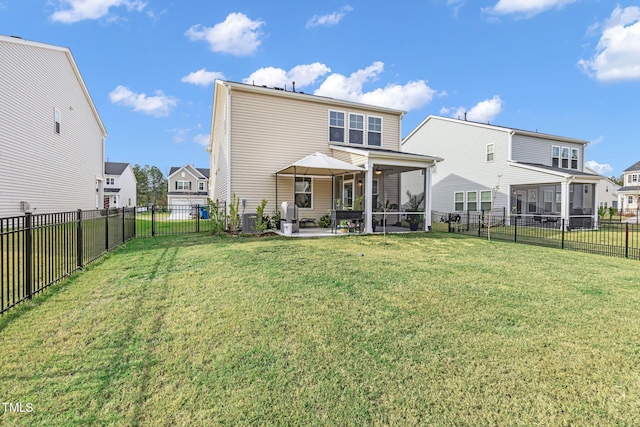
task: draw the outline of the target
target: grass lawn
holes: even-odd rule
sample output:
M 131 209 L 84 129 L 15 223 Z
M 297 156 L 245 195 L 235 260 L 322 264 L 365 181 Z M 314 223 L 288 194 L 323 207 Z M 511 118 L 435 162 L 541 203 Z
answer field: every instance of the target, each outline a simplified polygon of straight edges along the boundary
M 387 246 L 381 236 L 351 236 L 321 239 L 237 238 L 196 235 L 133 240 L 30 302 L 21 305 L 0 318 L 0 401 L 33 405 L 30 413 L 0 412 L 1 425 L 85 426 L 90 425 L 176 425 L 180 426 L 237 425 L 637 425 L 640 419 L 640 287 L 637 261 L 434 232 L 387 236 Z

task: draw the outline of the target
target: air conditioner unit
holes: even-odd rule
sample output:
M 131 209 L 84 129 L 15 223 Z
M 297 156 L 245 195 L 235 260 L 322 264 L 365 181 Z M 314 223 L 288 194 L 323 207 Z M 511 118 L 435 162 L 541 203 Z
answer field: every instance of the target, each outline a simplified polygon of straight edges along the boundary
M 247 233 L 257 233 L 258 213 L 247 213 L 242 215 L 241 220 L 241 226 L 242 232 Z

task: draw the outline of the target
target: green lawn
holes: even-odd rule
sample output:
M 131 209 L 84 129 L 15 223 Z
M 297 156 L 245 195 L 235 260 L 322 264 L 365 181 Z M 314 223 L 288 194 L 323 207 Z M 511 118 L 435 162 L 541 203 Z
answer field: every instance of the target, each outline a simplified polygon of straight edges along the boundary
M 32 405 L 32 413 L 0 413 L 1 425 L 83 426 L 88 425 L 173 425 L 184 426 L 235 425 L 637 425 L 640 418 L 640 342 L 638 261 L 434 232 L 386 236 L 354 236 L 321 239 L 237 238 L 195 235 L 133 240 L 37 298 L 0 317 L 0 400 Z

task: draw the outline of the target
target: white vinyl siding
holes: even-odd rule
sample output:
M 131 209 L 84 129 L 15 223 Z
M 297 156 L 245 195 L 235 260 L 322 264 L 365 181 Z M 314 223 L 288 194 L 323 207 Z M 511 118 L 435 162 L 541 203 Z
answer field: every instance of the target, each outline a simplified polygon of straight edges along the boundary
M 10 41 L 0 38 L 0 75 L 7 84 L 3 85 L 0 100 L 0 115 L 2 122 L 0 129 L 0 149 L 3 164 L 11 166 L 0 168 L 0 182 L 2 186 L 2 194 L 0 198 L 0 217 L 20 215 L 20 201 L 28 202 L 33 211 L 39 213 L 95 209 L 97 204 L 101 207 L 103 195 L 96 191 L 96 181 L 101 182 L 103 175 L 103 138 L 105 134 L 95 110 L 66 49 L 21 41 Z M 60 110 L 64 125 L 59 135 L 55 133 L 55 108 Z M 33 179 L 34 173 L 47 179 Z

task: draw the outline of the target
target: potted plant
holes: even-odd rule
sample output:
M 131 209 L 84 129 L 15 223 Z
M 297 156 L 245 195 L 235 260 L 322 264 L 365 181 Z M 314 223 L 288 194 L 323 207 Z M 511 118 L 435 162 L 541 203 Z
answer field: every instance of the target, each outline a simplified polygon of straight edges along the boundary
M 345 220 L 340 221 L 338 229 L 340 233 L 347 233 L 349 232 L 350 224 L 348 220 L 344 219 Z
M 420 220 L 421 214 L 415 213 L 420 211 L 420 205 L 424 200 L 424 192 L 420 195 L 414 195 L 407 189 L 407 196 L 409 197 L 408 206 L 408 210 L 413 213 L 408 214 L 408 217 L 407 217 L 411 231 L 417 231 Z

